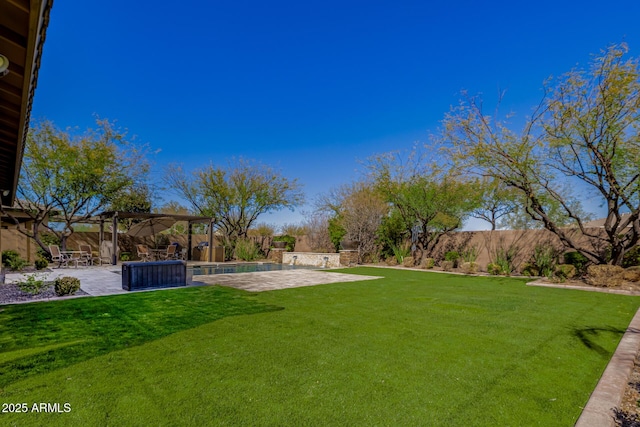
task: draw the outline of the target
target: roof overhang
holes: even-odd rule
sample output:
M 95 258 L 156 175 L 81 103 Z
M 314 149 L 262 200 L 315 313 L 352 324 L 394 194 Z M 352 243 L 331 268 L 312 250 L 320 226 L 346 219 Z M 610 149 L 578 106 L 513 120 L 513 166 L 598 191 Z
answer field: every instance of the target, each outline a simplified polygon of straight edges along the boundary
M 2 205 L 12 206 L 15 198 L 33 101 L 50 12 L 54 0 L 0 0 L 0 53 L 9 59 L 9 73 L 0 79 L 0 201 Z

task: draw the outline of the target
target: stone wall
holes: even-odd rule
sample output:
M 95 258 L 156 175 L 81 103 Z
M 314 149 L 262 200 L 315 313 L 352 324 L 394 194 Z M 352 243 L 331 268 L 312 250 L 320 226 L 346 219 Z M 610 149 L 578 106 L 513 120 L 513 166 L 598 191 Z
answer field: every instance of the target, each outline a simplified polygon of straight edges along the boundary
M 322 253 L 300 252 L 284 252 L 282 256 L 282 264 L 291 264 L 293 260 L 293 257 L 296 257 L 295 261 L 295 265 L 301 265 L 321 267 L 325 266 L 325 258 L 327 258 L 326 263 L 326 267 L 340 267 L 340 255 L 336 253 Z

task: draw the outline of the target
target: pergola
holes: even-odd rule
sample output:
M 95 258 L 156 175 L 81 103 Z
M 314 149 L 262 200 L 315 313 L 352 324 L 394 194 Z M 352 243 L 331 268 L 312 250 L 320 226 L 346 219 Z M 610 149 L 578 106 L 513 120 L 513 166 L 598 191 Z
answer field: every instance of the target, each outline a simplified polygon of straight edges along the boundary
M 208 224 L 208 242 L 209 248 L 208 255 L 210 263 L 213 258 L 212 247 L 213 249 L 213 219 L 209 217 L 195 216 L 191 215 L 142 213 L 138 213 L 114 211 L 109 211 L 98 214 L 93 218 L 91 222 L 100 224 L 100 233 L 99 240 L 101 245 L 104 240 L 104 224 L 110 222 L 112 229 L 111 243 L 114 249 L 112 252 L 112 264 L 117 265 L 117 257 L 118 239 L 117 227 L 119 219 L 135 218 L 143 220 L 153 218 L 169 217 L 179 221 L 184 221 L 188 223 L 188 236 L 187 259 L 191 259 L 192 253 L 192 228 L 193 224 Z

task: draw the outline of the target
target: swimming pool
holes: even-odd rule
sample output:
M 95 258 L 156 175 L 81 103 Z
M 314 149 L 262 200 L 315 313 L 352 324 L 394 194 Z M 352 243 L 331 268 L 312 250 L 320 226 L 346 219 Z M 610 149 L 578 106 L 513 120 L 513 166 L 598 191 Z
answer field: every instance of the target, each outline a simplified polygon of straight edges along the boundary
M 199 265 L 190 266 L 188 269 L 192 271 L 192 276 L 201 275 L 226 274 L 237 273 L 260 272 L 269 271 L 290 270 L 313 269 L 318 269 L 318 267 L 313 266 L 295 265 L 275 263 L 239 263 L 237 264 L 221 264 Z

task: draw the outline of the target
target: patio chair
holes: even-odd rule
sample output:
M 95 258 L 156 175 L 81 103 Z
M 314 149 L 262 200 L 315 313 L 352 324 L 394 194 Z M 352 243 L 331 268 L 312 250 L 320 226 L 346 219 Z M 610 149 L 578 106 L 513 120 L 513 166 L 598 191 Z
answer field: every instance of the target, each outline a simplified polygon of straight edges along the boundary
M 176 256 L 176 252 L 177 246 L 175 245 L 169 245 L 166 250 L 166 254 L 161 254 L 161 256 L 163 260 L 167 260 L 174 259 Z
M 49 249 L 51 254 L 52 261 L 59 263 L 59 268 L 64 267 L 62 266 L 68 267 L 70 262 L 74 262 L 77 269 L 79 263 L 87 263 L 81 259 L 79 255 L 75 257 L 68 254 L 64 253 L 60 250 L 58 245 L 49 245 Z
M 93 256 L 93 252 L 91 246 L 87 244 L 80 244 L 78 249 L 82 252 L 80 258 L 84 260 L 85 260 L 86 264 L 89 265 L 95 265 L 97 261 L 97 263 L 102 264 L 102 260 L 101 257 L 95 257 Z
M 144 262 L 150 261 L 154 260 L 147 246 L 146 245 L 138 244 L 136 247 L 138 257 Z
M 58 268 L 61 268 L 63 266 L 67 267 L 70 260 L 70 258 L 66 255 L 61 253 L 61 252 L 58 245 L 48 245 L 51 256 L 52 261 L 54 262 L 58 262 Z
M 102 241 L 100 248 L 100 262 L 102 263 L 111 264 L 112 262 L 112 241 L 108 241 L 104 240 L 106 241 Z

